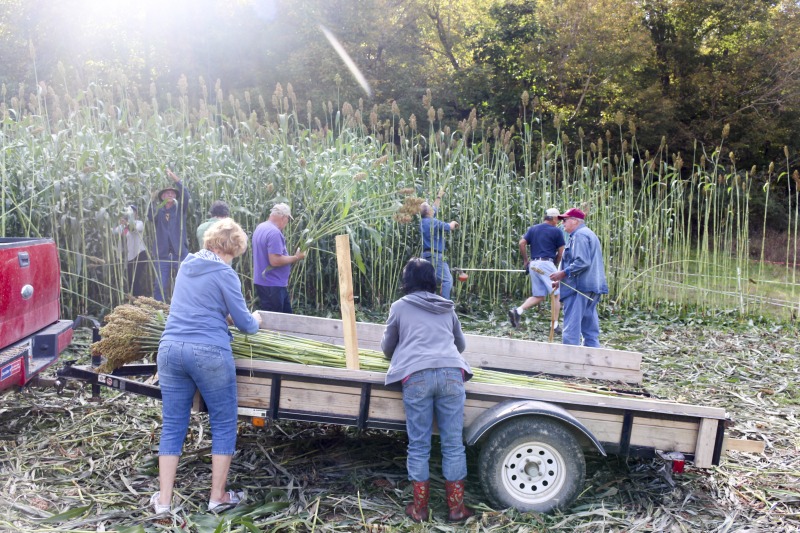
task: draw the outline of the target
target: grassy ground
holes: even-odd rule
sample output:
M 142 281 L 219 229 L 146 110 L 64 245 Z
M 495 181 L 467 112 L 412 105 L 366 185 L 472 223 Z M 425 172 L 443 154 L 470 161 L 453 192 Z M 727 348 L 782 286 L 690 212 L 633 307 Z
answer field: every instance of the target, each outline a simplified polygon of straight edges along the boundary
M 177 482 L 177 500 L 182 507 L 174 518 L 154 519 L 146 503 L 157 486 L 156 454 L 161 411 L 158 402 L 113 391 L 104 391 L 102 403 L 88 402 L 89 390 L 76 384 L 59 396 L 53 390 L 41 389 L 5 393 L 0 400 L 0 531 L 468 531 L 719 531 L 797 531 L 800 527 L 800 455 L 798 332 L 793 326 L 740 324 L 723 315 L 678 321 L 662 317 L 629 314 L 603 317 L 604 341 L 608 346 L 644 352 L 645 387 L 659 397 L 726 408 L 733 420 L 729 435 L 766 441 L 765 454 L 730 453 L 721 466 L 703 472 L 689 467 L 686 473 L 673 478 L 659 461 L 587 457 L 587 488 L 568 510 L 547 516 L 489 509 L 473 474 L 468 481 L 468 502 L 479 512 L 465 527 L 446 525 L 442 479 L 432 478 L 432 522 L 414 525 L 403 517 L 403 506 L 410 494 L 405 472 L 405 434 L 281 422 L 263 430 L 242 424 L 230 485 L 247 490 L 250 504 L 217 516 L 203 512 L 210 480 L 210 439 L 205 415 L 193 415 Z M 546 338 L 546 311 L 528 313 L 520 330 L 509 330 L 504 315 L 481 313 L 462 318 L 466 330 L 487 334 L 542 340 Z M 76 353 L 84 357 L 87 341 L 80 341 Z M 477 468 L 471 457 L 471 473 Z

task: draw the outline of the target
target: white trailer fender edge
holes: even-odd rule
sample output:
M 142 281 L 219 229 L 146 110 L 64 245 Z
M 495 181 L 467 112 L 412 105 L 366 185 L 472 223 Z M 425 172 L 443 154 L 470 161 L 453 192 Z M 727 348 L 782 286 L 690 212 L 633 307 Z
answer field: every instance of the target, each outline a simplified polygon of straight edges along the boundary
M 469 447 L 475 444 L 494 427 L 506 420 L 517 417 L 533 415 L 553 418 L 572 426 L 586 436 L 603 456 L 607 455 L 602 445 L 592 433 L 585 426 L 566 410 L 557 405 L 545 402 L 533 400 L 507 400 L 481 413 L 464 431 L 465 442 Z

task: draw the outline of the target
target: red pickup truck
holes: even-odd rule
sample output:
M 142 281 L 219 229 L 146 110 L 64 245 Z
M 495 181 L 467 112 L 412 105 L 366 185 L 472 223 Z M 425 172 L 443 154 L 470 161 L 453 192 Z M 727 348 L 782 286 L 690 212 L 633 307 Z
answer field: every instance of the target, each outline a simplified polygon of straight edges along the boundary
M 69 320 L 59 320 L 60 306 L 60 265 L 55 243 L 49 239 L 23 238 L 0 238 L 0 391 L 16 386 L 24 386 L 58 359 L 60 354 L 72 340 L 73 322 Z

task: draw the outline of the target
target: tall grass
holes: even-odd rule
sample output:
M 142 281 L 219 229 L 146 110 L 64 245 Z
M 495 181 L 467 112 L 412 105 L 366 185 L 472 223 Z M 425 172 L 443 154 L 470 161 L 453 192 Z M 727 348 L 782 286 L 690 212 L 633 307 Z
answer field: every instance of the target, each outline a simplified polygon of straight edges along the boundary
M 361 306 L 382 307 L 396 297 L 400 271 L 407 258 L 422 251 L 416 218 L 400 208 L 406 196 L 432 199 L 443 186 L 442 219 L 459 221 L 462 227 L 447 238 L 450 266 L 506 269 L 520 267 L 516 242 L 528 226 L 540 220 L 546 208 L 579 206 L 588 211 L 587 222 L 603 243 L 611 292 L 604 305 L 646 308 L 673 306 L 676 311 L 734 310 L 742 314 L 790 312 L 797 307 L 798 288 L 792 263 L 797 260 L 798 201 L 788 169 L 775 178 L 772 167 L 760 183 L 754 170 L 737 170 L 734 155 L 725 149 L 726 129 L 715 147 L 697 146 L 694 154 L 671 154 L 665 139 L 653 154 L 637 145 L 635 125 L 618 116 L 615 125 L 598 138 L 568 137 L 556 116 L 554 138 L 545 138 L 542 111 L 523 94 L 521 119 L 514 129 L 486 126 L 474 112 L 451 130 L 429 94 L 424 95 L 427 117 L 406 116 L 396 105 L 365 109 L 364 103 L 298 102 L 291 86 L 278 86 L 269 100 L 245 92 L 243 101 L 201 81 L 194 88 L 182 77 L 176 94 L 139 95 L 125 84 L 93 85 L 71 94 L 65 86 L 3 96 L 0 161 L 2 236 L 52 236 L 61 251 L 64 313 L 103 312 L 125 300 L 121 247 L 110 230 L 127 204 L 134 203 L 144 215 L 154 192 L 169 184 L 164 169 L 173 168 L 192 192 L 189 229 L 203 221 L 210 203 L 218 198 L 229 202 L 233 216 L 250 233 L 277 201 L 289 201 L 296 216 L 286 231 L 288 247 L 305 247 L 308 258 L 294 268 L 290 288 L 299 304 L 333 311 L 337 301 L 334 234 L 349 233 L 354 251 L 356 295 Z M 753 267 L 749 256 L 750 200 L 754 187 L 787 187 L 790 194 L 790 236 L 785 243 L 786 271 L 779 290 L 761 291 L 761 269 Z M 478 272 L 452 294 L 464 306 L 498 306 L 527 292 L 527 281 L 519 274 Z M 235 265 L 251 295 L 252 259 L 250 250 Z

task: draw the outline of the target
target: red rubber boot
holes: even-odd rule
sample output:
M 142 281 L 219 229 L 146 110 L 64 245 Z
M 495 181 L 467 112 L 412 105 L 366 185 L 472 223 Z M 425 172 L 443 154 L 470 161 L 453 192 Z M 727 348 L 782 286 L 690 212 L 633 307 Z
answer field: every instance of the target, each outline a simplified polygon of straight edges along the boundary
M 413 489 L 413 502 L 408 504 L 405 511 L 408 516 L 415 522 L 421 522 L 427 520 L 428 516 L 429 492 L 429 480 L 421 482 L 417 481 L 412 481 Z
M 458 481 L 446 481 L 445 484 L 447 505 L 449 509 L 448 522 L 462 522 L 475 514 L 464 505 L 464 497 L 465 483 L 463 479 Z

